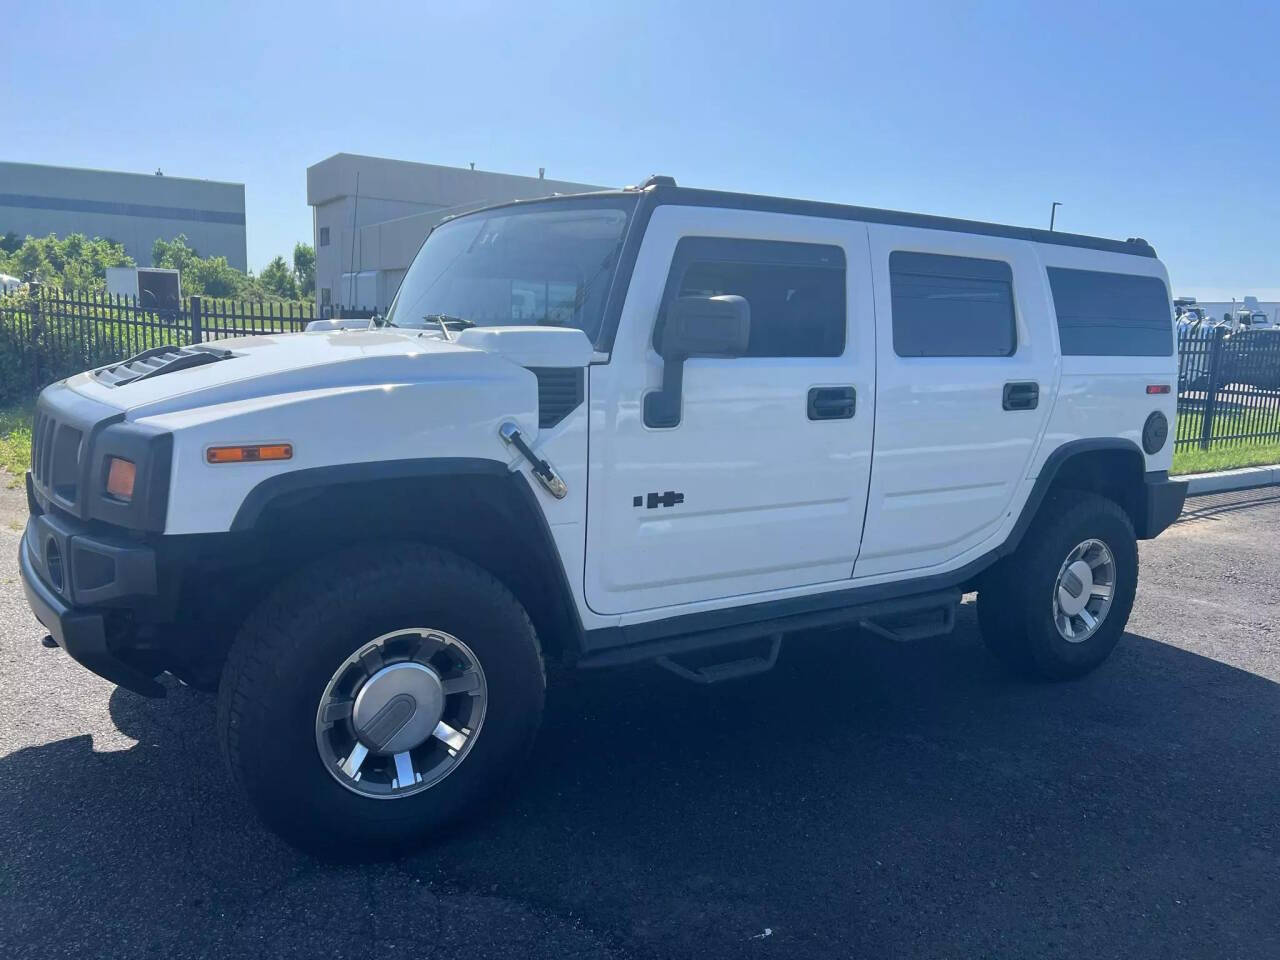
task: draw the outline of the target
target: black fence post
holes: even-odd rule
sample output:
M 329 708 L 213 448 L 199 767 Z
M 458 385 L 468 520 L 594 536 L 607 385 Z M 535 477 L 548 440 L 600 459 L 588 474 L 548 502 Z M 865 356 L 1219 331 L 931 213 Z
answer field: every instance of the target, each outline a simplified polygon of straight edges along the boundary
M 1226 331 L 1223 327 L 1214 327 L 1208 362 L 1208 381 L 1206 385 L 1206 394 L 1202 414 L 1200 445 L 1201 449 L 1208 450 L 1211 444 L 1218 392 L 1220 384 L 1222 361 L 1225 352 L 1223 348 Z
M 190 321 L 191 343 L 202 343 L 202 298 L 198 295 L 194 295 L 189 298 L 190 306 Z
M 40 352 L 39 345 L 41 333 L 41 316 L 40 285 L 33 282 L 28 286 L 29 302 L 30 326 L 28 347 L 31 351 L 32 381 L 33 392 L 37 393 L 41 390 L 40 373 Z

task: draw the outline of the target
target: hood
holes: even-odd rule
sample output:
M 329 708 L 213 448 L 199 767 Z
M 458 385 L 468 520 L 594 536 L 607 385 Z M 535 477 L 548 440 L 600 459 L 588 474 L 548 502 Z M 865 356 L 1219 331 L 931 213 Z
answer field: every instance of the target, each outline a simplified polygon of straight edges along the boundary
M 146 377 L 111 383 L 119 377 L 85 372 L 67 380 L 69 388 L 137 417 L 285 393 L 443 379 L 489 379 L 511 375 L 518 366 L 581 366 L 590 360 L 591 347 L 582 331 L 553 328 L 508 328 L 468 330 L 452 342 L 431 331 L 389 329 L 361 331 L 332 331 L 256 336 L 217 341 L 187 350 L 198 352 L 194 365 L 190 356 L 167 365 L 165 355 L 152 361 L 156 369 Z

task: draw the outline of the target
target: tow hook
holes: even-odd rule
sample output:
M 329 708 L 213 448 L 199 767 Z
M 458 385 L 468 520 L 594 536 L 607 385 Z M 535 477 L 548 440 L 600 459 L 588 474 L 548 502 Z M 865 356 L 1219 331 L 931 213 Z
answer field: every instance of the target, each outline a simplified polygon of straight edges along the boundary
M 564 499 L 567 495 L 567 486 L 551 465 L 545 460 L 538 457 L 530 447 L 515 424 L 507 420 L 499 428 L 499 434 L 504 443 L 515 448 L 530 465 L 532 474 L 555 499 Z

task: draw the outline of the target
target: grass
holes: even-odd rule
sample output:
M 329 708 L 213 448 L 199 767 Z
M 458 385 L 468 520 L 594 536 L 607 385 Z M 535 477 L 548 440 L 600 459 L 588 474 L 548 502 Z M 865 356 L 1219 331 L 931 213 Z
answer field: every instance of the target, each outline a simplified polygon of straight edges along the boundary
M 11 489 L 18 486 L 29 464 L 31 444 L 31 431 L 33 412 L 33 405 L 24 405 L 0 409 L 0 467 L 6 474 L 4 480 Z
M 1261 443 L 1203 450 L 1196 446 L 1184 449 L 1175 449 L 1171 474 L 1175 475 L 1216 471 L 1252 466 L 1280 463 L 1280 443 Z
M 1280 441 L 1269 439 L 1243 442 L 1229 446 L 1221 446 L 1202 451 L 1196 443 L 1185 447 L 1175 447 L 1172 474 L 1188 474 L 1280 463 Z M 1213 435 L 1226 436 L 1268 429 L 1273 414 L 1256 411 L 1251 415 L 1244 412 L 1225 409 L 1218 412 L 1213 421 Z M 1183 410 L 1177 417 L 1177 436 L 1183 438 L 1199 437 L 1202 425 L 1202 415 L 1196 410 Z

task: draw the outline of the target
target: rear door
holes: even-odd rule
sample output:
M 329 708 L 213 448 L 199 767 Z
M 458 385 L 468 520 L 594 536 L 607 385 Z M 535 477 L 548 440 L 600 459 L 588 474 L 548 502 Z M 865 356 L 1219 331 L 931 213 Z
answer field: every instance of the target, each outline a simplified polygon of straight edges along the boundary
M 874 413 L 874 337 L 864 224 L 768 213 L 667 205 L 654 211 L 640 251 L 610 361 L 591 367 L 590 466 L 585 594 L 592 609 L 603 614 L 628 614 L 694 604 L 849 579 L 858 550 L 866 500 Z M 752 325 L 748 356 L 730 359 L 694 358 L 685 363 L 682 407 L 677 425 L 663 428 L 645 423 L 644 396 L 661 384 L 663 362 L 653 344 L 669 302 L 679 295 L 738 294 L 749 300 Z
M 1020 492 L 1055 396 L 1059 373 L 1045 271 L 1032 244 L 1011 239 L 888 225 L 870 225 L 869 237 L 875 296 L 879 356 L 876 444 L 865 532 L 855 577 L 913 572 L 922 575 L 962 564 L 995 545 L 991 542 L 1020 503 Z

